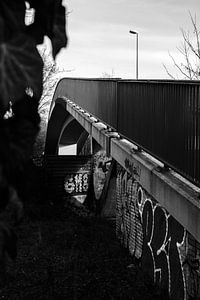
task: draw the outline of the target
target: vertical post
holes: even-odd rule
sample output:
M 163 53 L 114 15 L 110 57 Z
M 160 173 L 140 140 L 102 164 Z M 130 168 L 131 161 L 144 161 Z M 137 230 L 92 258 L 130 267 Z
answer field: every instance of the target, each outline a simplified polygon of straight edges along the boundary
M 139 63 L 138 54 L 139 50 L 138 41 L 138 32 L 130 30 L 129 33 L 136 35 L 136 80 L 138 80 L 139 66 L 138 67 Z
M 93 155 L 93 141 L 92 134 L 90 134 L 90 154 Z
M 138 33 L 136 33 L 136 80 L 138 80 Z

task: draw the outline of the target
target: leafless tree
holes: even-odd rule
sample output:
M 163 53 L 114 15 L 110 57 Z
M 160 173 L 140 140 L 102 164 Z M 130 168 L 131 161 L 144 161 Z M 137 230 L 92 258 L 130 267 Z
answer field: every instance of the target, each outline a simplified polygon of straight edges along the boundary
M 113 68 L 112 67 L 111 73 L 105 72 L 103 72 L 101 78 L 107 79 L 111 79 L 115 77 L 115 72 Z
M 43 154 L 46 136 L 47 124 L 47 119 L 51 101 L 53 96 L 54 91 L 56 87 L 58 81 L 61 77 L 63 72 L 69 72 L 72 70 L 60 70 L 53 59 L 50 53 L 50 52 L 46 46 L 42 46 L 39 50 L 39 51 L 44 63 L 43 72 L 43 93 L 40 100 L 38 107 L 38 111 L 40 115 L 41 119 L 40 125 L 40 129 L 35 142 L 33 152 L 33 157 L 34 161 L 38 160 L 40 165 L 41 161 L 41 155 Z
M 177 47 L 178 51 L 181 55 L 182 59 L 182 61 L 180 64 L 174 57 L 174 56 L 169 53 L 169 55 L 173 63 L 174 68 L 175 68 L 184 79 L 193 80 L 199 80 L 200 78 L 200 29 L 198 28 L 196 16 L 192 16 L 190 12 L 189 14 L 192 25 L 192 34 L 188 31 L 181 29 L 182 39 L 183 39 L 182 43 L 180 47 Z M 166 66 L 165 64 L 164 67 L 168 75 L 173 79 L 177 79 L 169 70 Z
M 38 108 L 40 115 L 43 115 L 47 113 L 48 106 L 50 105 L 52 95 L 56 86 L 58 78 L 58 74 L 62 72 L 63 71 L 60 71 L 55 62 L 51 57 L 49 52 L 46 46 L 43 46 L 39 51 L 44 63 L 43 72 L 43 94 L 42 94 Z

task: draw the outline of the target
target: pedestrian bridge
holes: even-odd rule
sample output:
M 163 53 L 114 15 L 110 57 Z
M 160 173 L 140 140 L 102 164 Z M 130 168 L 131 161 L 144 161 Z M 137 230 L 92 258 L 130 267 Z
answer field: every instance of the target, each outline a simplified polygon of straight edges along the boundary
M 95 79 L 65 78 L 58 82 L 50 108 L 45 151 L 45 160 L 47 184 L 56 187 L 69 194 L 76 190 L 79 195 L 84 192 L 87 196 L 81 198 L 81 203 L 88 199 L 88 195 L 93 193 L 95 200 L 95 207 L 99 214 L 110 217 L 115 217 L 117 235 L 122 242 L 129 250 L 131 254 L 141 261 L 141 266 L 147 270 L 153 282 L 161 287 L 173 299 L 187 299 L 200 296 L 200 279 L 199 274 L 200 244 L 200 83 L 191 81 L 176 81 L 140 80 L 136 81 L 115 79 Z M 74 156 L 65 156 L 63 150 L 74 144 Z M 73 178 L 69 176 L 70 172 L 74 173 Z

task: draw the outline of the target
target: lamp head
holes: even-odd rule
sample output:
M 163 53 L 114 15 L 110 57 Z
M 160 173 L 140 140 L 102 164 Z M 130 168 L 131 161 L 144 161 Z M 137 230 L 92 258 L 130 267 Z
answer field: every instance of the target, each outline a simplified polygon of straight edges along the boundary
M 129 33 L 134 34 L 139 34 L 135 31 L 130 30 Z

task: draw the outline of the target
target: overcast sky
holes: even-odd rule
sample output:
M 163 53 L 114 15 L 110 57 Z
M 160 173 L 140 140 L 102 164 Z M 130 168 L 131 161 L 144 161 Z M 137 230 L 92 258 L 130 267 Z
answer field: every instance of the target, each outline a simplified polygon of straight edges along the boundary
M 168 51 L 176 57 L 181 58 L 176 49 L 182 42 L 180 28 L 192 31 L 189 14 L 189 10 L 193 16 L 196 12 L 198 23 L 200 25 L 200 0 L 67 0 L 67 9 L 71 12 L 68 17 L 68 24 L 67 28 L 69 41 L 67 48 L 62 50 L 57 59 L 58 66 L 67 70 L 74 70 L 67 75 L 73 77 L 101 77 L 104 72 L 111 74 L 114 73 L 114 77 L 129 78 L 135 78 L 135 60 L 136 36 L 129 33 L 129 29 L 139 32 L 139 78 L 144 79 L 168 78 L 163 66 L 164 62 L 169 68 L 172 63 L 168 55 Z

